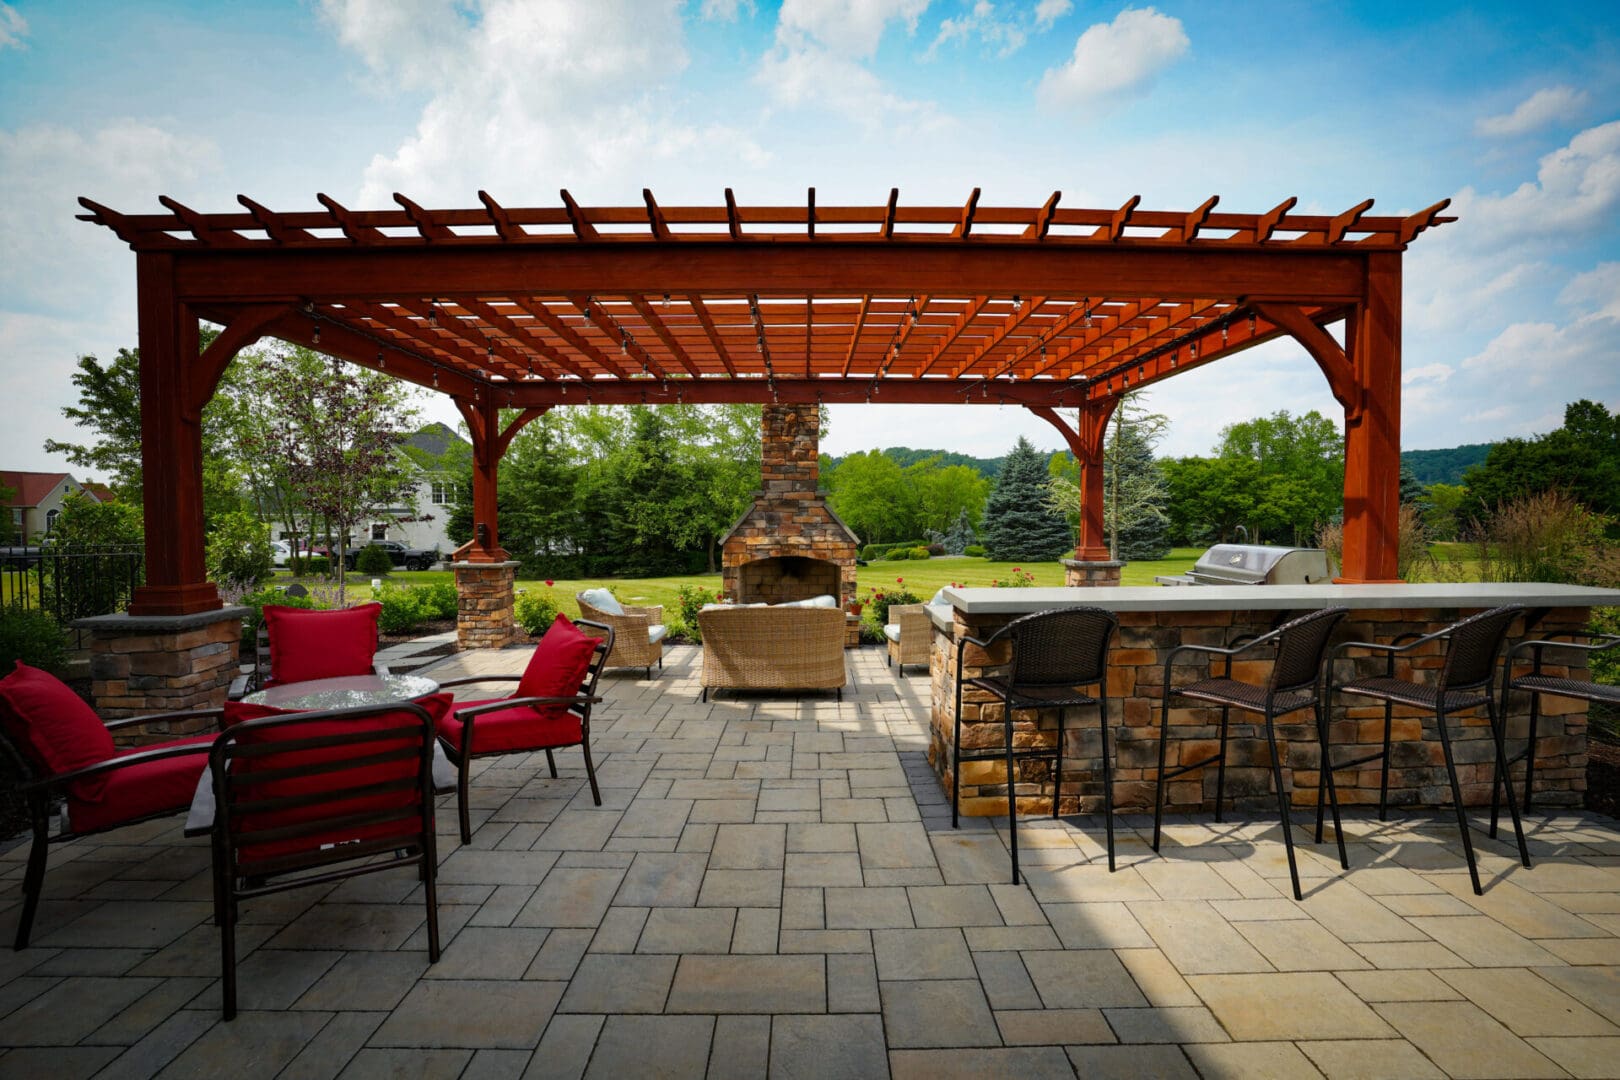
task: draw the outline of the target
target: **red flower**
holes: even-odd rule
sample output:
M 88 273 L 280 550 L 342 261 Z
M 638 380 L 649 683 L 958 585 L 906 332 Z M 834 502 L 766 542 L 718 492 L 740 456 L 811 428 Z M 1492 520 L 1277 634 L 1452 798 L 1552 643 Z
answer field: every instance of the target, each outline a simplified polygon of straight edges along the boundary
M 896 580 L 897 584 L 903 584 L 903 577 L 897 577 Z
M 1018 567 L 1014 567 L 1012 570 L 1013 573 L 1018 573 L 1022 570 Z
M 550 579 L 546 579 L 545 584 L 549 587 L 554 586 L 554 580 Z

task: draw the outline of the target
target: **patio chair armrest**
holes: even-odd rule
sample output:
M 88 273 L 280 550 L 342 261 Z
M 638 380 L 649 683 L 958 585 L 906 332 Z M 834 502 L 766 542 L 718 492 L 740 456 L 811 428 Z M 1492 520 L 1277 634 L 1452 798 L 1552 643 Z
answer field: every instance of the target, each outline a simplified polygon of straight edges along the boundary
M 604 700 L 599 696 L 576 695 L 563 697 L 533 697 L 502 699 L 460 709 L 453 710 L 455 716 L 464 721 L 485 713 L 501 711 L 517 707 L 552 705 L 590 704 Z
M 373 662 L 373 673 L 380 676 L 391 674 L 390 665 L 380 662 Z
M 624 610 L 627 615 L 646 617 L 650 623 L 658 624 L 663 622 L 663 605 L 652 605 L 634 606 L 626 605 Z
M 105 726 L 109 731 L 153 721 L 210 717 L 216 720 L 216 730 L 219 726 L 219 722 L 223 720 L 224 710 L 218 707 L 205 709 L 171 711 L 131 717 L 105 722 Z
M 227 691 L 227 701 L 239 701 L 251 691 L 250 686 L 252 678 L 252 673 L 243 673 L 236 676 L 231 682 Z
M 45 791 L 66 786 L 74 782 L 129 766 L 166 758 L 197 754 L 206 757 L 212 748 L 213 743 L 190 743 L 192 744 L 164 746 L 106 759 L 100 762 L 64 773 L 55 774 L 22 784 L 18 789 L 22 793 Z
M 1591 633 L 1582 631 L 1569 631 L 1551 635 L 1545 638 L 1521 641 L 1508 650 L 1505 660 L 1505 677 L 1511 677 L 1511 670 L 1521 653 L 1533 651 L 1535 670 L 1539 674 L 1543 650 L 1548 649 L 1589 653 L 1603 652 L 1620 646 L 1620 635 Z
M 488 682 L 500 681 L 519 682 L 522 678 L 521 674 L 481 674 L 452 679 L 439 682 L 439 687 L 443 689 L 465 685 Z

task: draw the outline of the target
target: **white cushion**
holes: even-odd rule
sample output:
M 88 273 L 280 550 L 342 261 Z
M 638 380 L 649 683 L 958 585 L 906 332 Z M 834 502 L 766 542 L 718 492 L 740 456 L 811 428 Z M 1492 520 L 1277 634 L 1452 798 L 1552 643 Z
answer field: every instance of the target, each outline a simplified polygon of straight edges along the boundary
M 836 598 L 828 594 L 822 594 L 817 596 L 805 599 L 781 603 L 774 606 L 790 608 L 838 608 L 839 604 Z
M 649 644 L 661 641 L 667 635 L 667 627 L 663 624 L 651 624 L 649 627 Z
M 944 597 L 945 587 L 941 587 L 928 602 L 931 605 L 936 605 L 949 606 L 949 601 Z
M 886 624 L 883 628 L 884 634 L 889 640 L 897 642 L 900 640 L 900 626 L 897 624 Z
M 579 594 L 580 598 L 603 613 L 616 616 L 625 614 L 624 609 L 615 596 L 607 588 L 594 588 L 585 590 Z

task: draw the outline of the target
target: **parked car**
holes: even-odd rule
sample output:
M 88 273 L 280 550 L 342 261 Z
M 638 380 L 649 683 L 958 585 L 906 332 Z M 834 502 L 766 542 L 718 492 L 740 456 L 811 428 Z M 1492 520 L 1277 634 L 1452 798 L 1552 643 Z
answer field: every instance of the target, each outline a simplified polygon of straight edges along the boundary
M 422 549 L 410 548 L 401 542 L 388 540 L 374 540 L 360 549 L 351 549 L 345 553 L 345 562 L 347 569 L 352 570 L 356 568 L 359 552 L 365 546 L 375 546 L 383 549 L 388 554 L 393 565 L 408 570 L 427 570 L 442 558 L 436 549 Z
M 290 543 L 284 540 L 274 540 L 272 544 L 272 564 L 276 566 L 286 566 L 291 557 L 292 551 Z

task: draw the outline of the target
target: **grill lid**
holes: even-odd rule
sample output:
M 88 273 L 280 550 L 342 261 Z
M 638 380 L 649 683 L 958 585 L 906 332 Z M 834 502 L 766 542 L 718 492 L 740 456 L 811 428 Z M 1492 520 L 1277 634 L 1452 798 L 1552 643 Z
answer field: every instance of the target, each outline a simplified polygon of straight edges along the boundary
M 1332 576 L 1332 568 L 1325 551 L 1320 549 L 1241 544 L 1218 544 L 1208 549 L 1187 574 L 1177 577 L 1157 577 L 1161 584 L 1243 585 L 1280 584 L 1311 584 L 1328 582 Z

